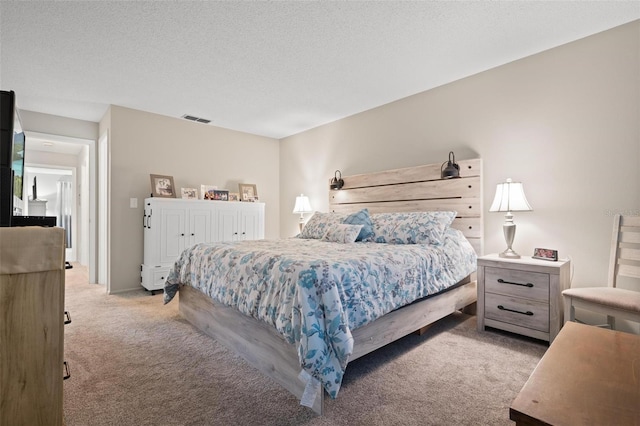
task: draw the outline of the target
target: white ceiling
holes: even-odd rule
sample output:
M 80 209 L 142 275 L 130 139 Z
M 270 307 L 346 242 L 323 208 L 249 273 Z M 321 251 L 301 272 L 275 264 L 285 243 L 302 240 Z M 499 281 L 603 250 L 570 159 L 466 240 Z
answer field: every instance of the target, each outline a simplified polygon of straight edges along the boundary
M 0 2 L 0 88 L 15 91 L 21 109 L 98 122 L 111 104 L 177 117 L 188 114 L 210 119 L 213 125 L 276 138 L 288 136 L 390 102 L 640 18 L 640 1 L 478 1 L 288 2 L 206 2 L 93 1 L 79 2 L 29 2 L 4 0 Z

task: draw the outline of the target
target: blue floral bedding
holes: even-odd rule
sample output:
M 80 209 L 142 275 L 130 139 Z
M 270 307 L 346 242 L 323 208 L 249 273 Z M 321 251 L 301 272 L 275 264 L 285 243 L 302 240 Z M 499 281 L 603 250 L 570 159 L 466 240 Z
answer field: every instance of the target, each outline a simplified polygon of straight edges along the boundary
M 235 307 L 243 313 L 274 326 L 288 342 L 297 346 L 301 368 L 320 382 L 332 399 L 337 396 L 348 360 L 353 348 L 352 330 L 367 324 L 393 310 L 429 295 L 437 293 L 455 284 L 476 269 L 476 253 L 460 231 L 449 229 L 442 245 L 361 243 L 342 244 L 313 239 L 256 240 L 231 243 L 199 244 L 184 251 L 176 262 L 165 284 L 164 303 L 170 302 L 181 284 L 192 286 L 222 304 Z

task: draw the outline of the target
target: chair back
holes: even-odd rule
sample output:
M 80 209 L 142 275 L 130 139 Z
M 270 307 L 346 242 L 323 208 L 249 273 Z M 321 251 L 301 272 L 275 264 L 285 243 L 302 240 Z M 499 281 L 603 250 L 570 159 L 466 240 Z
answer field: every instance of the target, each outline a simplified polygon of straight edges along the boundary
M 609 268 L 608 287 L 616 287 L 617 276 L 622 276 L 640 279 L 640 216 L 624 216 L 619 214 L 614 216 L 614 225 Z

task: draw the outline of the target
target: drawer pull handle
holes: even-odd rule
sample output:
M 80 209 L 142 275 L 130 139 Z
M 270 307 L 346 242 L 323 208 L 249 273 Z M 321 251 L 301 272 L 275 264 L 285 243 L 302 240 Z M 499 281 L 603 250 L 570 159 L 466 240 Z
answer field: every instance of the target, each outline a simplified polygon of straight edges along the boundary
M 63 380 L 66 380 L 70 378 L 71 376 L 68 363 L 69 362 L 65 361 L 63 363 L 65 371 L 65 373 L 63 377 Z
M 500 278 L 500 279 L 496 280 L 498 281 L 498 283 L 513 285 L 528 287 L 530 288 L 535 286 L 531 283 L 526 283 L 526 284 L 514 282 L 506 281 Z
M 499 305 L 496 307 L 500 310 L 502 310 L 517 313 L 529 316 L 533 316 L 534 314 L 533 312 L 529 311 L 524 312 L 507 308 L 501 305 Z

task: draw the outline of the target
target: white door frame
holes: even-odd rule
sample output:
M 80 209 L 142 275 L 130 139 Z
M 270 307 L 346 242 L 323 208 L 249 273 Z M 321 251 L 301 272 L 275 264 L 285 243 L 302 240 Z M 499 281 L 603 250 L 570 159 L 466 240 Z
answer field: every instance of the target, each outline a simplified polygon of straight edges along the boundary
M 98 251 L 98 270 L 97 283 L 106 285 L 106 291 L 110 295 L 110 240 L 109 236 L 110 220 L 110 183 L 109 172 L 110 168 L 109 141 L 109 134 L 108 130 L 98 138 L 98 192 L 98 237 L 99 241 L 103 241 Z

